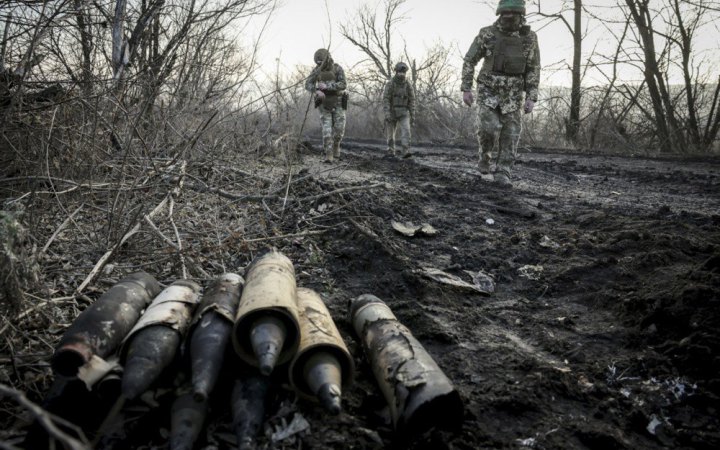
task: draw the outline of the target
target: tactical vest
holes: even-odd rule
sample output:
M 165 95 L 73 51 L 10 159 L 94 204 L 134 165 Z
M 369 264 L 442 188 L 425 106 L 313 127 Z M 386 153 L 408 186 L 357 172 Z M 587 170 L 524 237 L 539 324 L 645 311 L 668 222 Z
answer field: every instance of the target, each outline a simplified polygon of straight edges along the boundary
M 337 105 L 338 101 L 338 92 L 334 90 L 324 90 L 325 96 L 322 105 L 326 110 L 331 111 L 335 109 Z M 328 70 L 324 70 L 320 71 L 317 78 L 317 82 L 336 82 L 336 73 L 335 69 L 334 65 Z
M 523 40 L 523 36 L 517 36 L 507 35 L 494 28 L 493 32 L 495 36 L 494 48 L 490 56 L 486 56 L 481 71 L 504 75 L 521 75 L 525 73 L 526 65 L 526 59 L 524 53 Z
M 391 87 L 392 91 L 391 100 L 393 108 L 407 108 L 409 104 L 409 99 L 408 90 L 410 87 L 407 81 L 400 83 L 396 83 L 393 79 Z

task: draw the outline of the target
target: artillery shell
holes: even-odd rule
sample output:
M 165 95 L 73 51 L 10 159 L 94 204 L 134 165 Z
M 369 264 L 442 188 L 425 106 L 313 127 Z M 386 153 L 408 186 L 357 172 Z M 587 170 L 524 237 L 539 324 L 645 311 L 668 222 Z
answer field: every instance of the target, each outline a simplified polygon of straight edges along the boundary
M 462 422 L 463 406 L 460 397 L 451 382 L 428 353 L 407 328 L 400 323 L 386 304 L 374 295 L 365 294 L 350 302 L 350 318 L 354 329 L 360 339 L 377 381 L 389 406 L 395 429 L 404 433 L 420 433 L 433 427 L 446 428 L 455 428 Z
M 340 402 L 343 388 L 347 388 L 352 383 L 354 368 L 353 360 L 324 302 L 315 291 L 305 288 L 297 288 L 297 298 L 300 321 L 300 343 L 298 351 L 289 368 L 290 383 L 302 397 L 318 400 L 326 410 L 333 414 L 338 414 L 342 408 Z
M 290 360 L 297 350 L 299 343 L 299 330 L 296 297 L 296 284 L 293 265 L 289 259 L 281 253 L 273 250 L 255 259 L 249 267 L 235 322 L 233 333 L 233 345 L 240 358 L 253 366 L 260 367 L 264 373 L 270 373 L 275 365 L 282 364 Z
M 170 450 L 192 450 L 196 441 L 202 430 L 207 414 L 207 402 L 203 400 L 199 402 L 194 399 L 192 393 L 188 392 L 177 397 L 172 406 L 171 411 L 171 425 Z
M 249 450 L 255 448 L 255 439 L 262 427 L 264 420 L 267 399 L 270 383 L 269 377 L 264 376 L 255 375 L 236 380 L 233 390 L 232 400 L 233 425 L 237 438 L 239 450 Z
M 122 394 L 129 399 L 133 399 L 145 392 L 160 375 L 166 367 L 170 365 L 174 359 L 180 346 L 181 336 L 174 330 L 161 324 L 144 328 L 136 333 L 128 348 L 122 382 Z
M 196 401 L 205 401 L 212 390 L 218 378 L 225 356 L 225 351 L 231 335 L 235 316 L 240 298 L 243 280 L 239 275 L 229 273 L 223 275 L 213 282 L 204 296 L 190 330 L 190 352 L 194 397 Z
M 145 392 L 176 356 L 182 337 L 187 329 L 194 309 L 197 305 L 200 288 L 196 283 L 180 279 L 166 288 L 156 297 L 126 339 L 121 350 L 121 360 L 125 361 L 122 388 L 123 395 L 128 399 L 132 399 Z
M 60 341 L 52 358 L 51 365 L 55 373 L 65 376 L 76 376 L 80 367 L 89 362 L 94 354 L 104 359 L 117 350 L 123 340 L 138 320 L 142 312 L 161 289 L 157 281 L 150 275 L 144 272 L 139 272 L 127 276 L 107 291 L 94 303 L 82 312 L 64 334 Z

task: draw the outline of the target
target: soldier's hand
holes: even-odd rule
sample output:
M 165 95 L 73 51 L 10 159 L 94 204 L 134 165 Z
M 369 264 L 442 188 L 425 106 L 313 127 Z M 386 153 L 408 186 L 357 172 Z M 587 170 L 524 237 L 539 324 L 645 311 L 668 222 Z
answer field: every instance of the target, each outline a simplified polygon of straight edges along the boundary
M 464 91 L 463 94 L 463 102 L 468 106 L 472 106 L 472 105 L 474 101 L 473 95 L 471 91 Z
M 523 110 L 525 114 L 531 113 L 533 110 L 535 102 L 534 101 L 530 99 L 526 99 Z
M 316 90 L 315 94 L 317 99 L 323 100 L 325 97 L 325 93 L 320 90 Z
M 317 89 L 320 90 L 326 90 L 328 86 L 327 85 L 327 84 L 323 82 L 319 82 L 317 85 Z

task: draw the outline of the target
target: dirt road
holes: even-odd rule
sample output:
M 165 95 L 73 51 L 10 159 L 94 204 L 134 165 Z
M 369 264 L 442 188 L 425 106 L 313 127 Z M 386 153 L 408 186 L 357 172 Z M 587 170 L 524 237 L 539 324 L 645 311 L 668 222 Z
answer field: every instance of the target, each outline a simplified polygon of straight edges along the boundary
M 475 151 L 446 148 L 418 148 L 412 159 L 385 158 L 380 146 L 350 142 L 346 156 L 328 172 L 319 175 L 320 183 L 340 180 L 388 182 L 388 189 L 354 195 L 349 206 L 354 225 L 344 224 L 317 244 L 318 257 L 328 268 L 314 284 L 332 300 L 335 317 L 343 317 L 347 298 L 370 292 L 389 302 L 398 317 L 426 346 L 459 389 L 466 404 L 466 418 L 460 434 L 426 438 L 427 448 L 717 448 L 720 444 L 718 409 L 720 351 L 718 336 L 720 288 L 720 160 L 687 161 L 534 153 L 522 153 L 514 172 L 515 188 L 502 188 L 478 176 Z M 489 297 L 443 285 L 424 277 L 417 271 L 428 266 L 471 280 L 467 272 L 491 274 L 497 290 Z M 359 359 L 359 385 L 350 395 L 348 412 L 368 428 L 374 428 L 371 403 L 365 398 L 376 393 L 368 365 Z M 349 428 L 324 423 L 318 416 L 312 438 L 322 447 L 342 447 L 341 443 L 358 441 L 357 449 L 371 444 Z M 391 228 L 391 220 L 430 224 L 439 231 L 435 237 L 404 237 Z M 328 170 L 308 157 L 309 170 Z M 389 434 L 379 434 L 388 443 Z

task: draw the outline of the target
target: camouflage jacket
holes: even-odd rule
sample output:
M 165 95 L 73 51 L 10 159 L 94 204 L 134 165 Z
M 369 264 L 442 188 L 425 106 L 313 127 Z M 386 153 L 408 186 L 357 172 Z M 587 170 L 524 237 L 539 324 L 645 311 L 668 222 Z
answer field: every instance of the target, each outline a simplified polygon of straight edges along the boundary
M 415 107 L 415 95 L 411 84 L 405 78 L 401 81 L 394 77 L 386 83 L 383 93 L 383 107 L 384 115 L 386 120 L 396 119 L 405 116 L 409 113 L 410 117 L 413 118 Z
M 326 92 L 330 91 L 330 92 L 338 94 L 347 89 L 344 71 L 340 65 L 332 63 L 335 74 L 335 81 L 326 81 L 325 84 L 327 85 Z M 305 89 L 311 92 L 316 92 L 316 83 L 321 70 L 320 66 L 316 66 L 306 80 L 305 85 Z
M 504 33 L 499 30 L 497 22 L 491 26 L 482 28 L 465 56 L 463 65 L 461 91 L 472 91 L 474 68 L 481 59 L 486 58 L 477 78 L 478 88 L 478 101 L 492 108 L 499 107 L 503 114 L 519 110 L 522 104 L 524 91 L 529 99 L 537 102 L 540 70 L 540 58 L 537 35 L 526 26 L 522 31 L 506 33 L 511 36 L 520 36 L 525 60 L 525 70 L 523 74 L 510 76 L 492 71 L 492 61 L 498 33 Z

